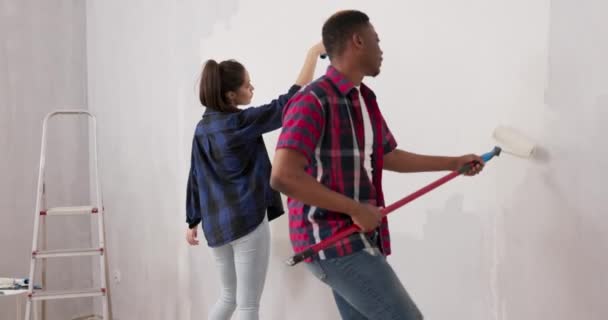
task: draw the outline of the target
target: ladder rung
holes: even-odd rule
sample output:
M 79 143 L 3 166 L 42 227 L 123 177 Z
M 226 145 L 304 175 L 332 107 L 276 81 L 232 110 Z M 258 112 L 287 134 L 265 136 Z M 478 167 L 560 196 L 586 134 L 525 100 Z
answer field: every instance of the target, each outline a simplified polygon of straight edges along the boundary
M 99 255 L 103 255 L 103 248 L 87 248 L 83 249 L 72 249 L 54 250 L 36 251 L 32 254 L 34 258 L 45 258 L 66 257 L 89 256 Z
M 47 210 L 39 212 L 42 215 L 80 215 L 93 214 L 98 212 L 98 208 L 91 206 L 77 206 L 75 207 L 61 207 L 51 208 Z
M 89 297 L 104 296 L 106 292 L 106 288 L 99 288 L 95 289 L 74 290 L 58 291 L 35 291 L 27 296 L 33 301 L 48 300 L 61 299 L 78 298 Z

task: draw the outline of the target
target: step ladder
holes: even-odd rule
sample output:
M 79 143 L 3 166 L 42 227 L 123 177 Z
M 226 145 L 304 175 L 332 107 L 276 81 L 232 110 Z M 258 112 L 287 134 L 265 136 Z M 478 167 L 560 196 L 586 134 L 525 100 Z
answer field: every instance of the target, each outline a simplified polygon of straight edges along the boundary
M 96 133 L 96 119 L 90 112 L 83 110 L 59 110 L 50 113 L 43 119 L 42 138 L 34 224 L 28 288 L 28 297 L 26 305 L 25 320 L 30 320 L 34 302 L 43 301 L 42 314 L 44 318 L 44 304 L 47 300 L 92 297 L 101 297 L 103 320 L 109 320 L 109 294 L 107 289 L 106 252 L 104 242 L 104 226 L 103 207 L 98 172 L 98 163 Z M 95 198 L 91 205 L 85 206 L 46 208 L 46 199 L 45 168 L 46 158 L 48 122 L 56 116 L 85 116 L 89 119 L 92 126 L 90 132 L 91 136 L 90 140 L 93 146 L 92 151 L 92 166 L 89 170 L 93 176 L 90 185 L 94 186 Z M 99 256 L 99 262 L 100 288 L 80 289 L 64 291 L 46 291 L 46 273 L 45 260 L 53 258 L 80 257 L 83 256 Z M 45 220 L 54 216 L 68 216 L 71 215 L 88 215 L 95 216 L 98 221 L 98 242 L 96 246 L 91 248 L 78 249 L 46 250 L 46 227 Z M 42 265 L 42 290 L 34 289 L 36 268 L 39 261 Z M 39 235 L 42 228 L 42 237 L 45 241 L 39 249 Z

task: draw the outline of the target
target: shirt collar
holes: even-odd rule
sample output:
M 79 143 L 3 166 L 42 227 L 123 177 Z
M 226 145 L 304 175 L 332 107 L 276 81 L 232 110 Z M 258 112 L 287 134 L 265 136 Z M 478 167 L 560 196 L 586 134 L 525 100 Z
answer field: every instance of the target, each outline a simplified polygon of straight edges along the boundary
M 342 74 L 334 67 L 330 65 L 327 69 L 326 73 L 326 77 L 335 84 L 339 91 L 343 96 L 348 96 L 352 90 L 356 90 L 356 86 Z M 375 95 L 372 90 L 367 87 L 363 82 L 360 86 L 361 93 L 365 95 L 369 95 L 375 98 Z

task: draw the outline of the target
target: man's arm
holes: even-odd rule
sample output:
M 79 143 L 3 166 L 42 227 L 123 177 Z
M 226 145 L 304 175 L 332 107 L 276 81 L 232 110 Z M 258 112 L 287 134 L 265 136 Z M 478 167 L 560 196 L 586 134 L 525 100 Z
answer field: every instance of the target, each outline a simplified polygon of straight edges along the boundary
M 391 171 L 403 173 L 414 172 L 445 171 L 447 170 L 451 171 L 458 170 L 463 166 L 471 162 L 477 162 L 477 164 L 468 171 L 465 175 L 474 175 L 478 173 L 482 170 L 484 163 L 482 159 L 476 155 L 467 155 L 459 157 L 433 156 L 417 154 L 398 149 L 397 148 L 384 156 L 384 169 Z
M 363 231 L 369 231 L 373 230 L 379 226 L 382 217 L 378 208 L 370 205 L 360 203 L 328 188 L 306 173 L 305 169 L 308 163 L 306 157 L 297 151 L 285 148 L 276 151 L 273 165 L 270 183 L 272 188 L 290 197 L 298 200 L 309 205 L 336 212 L 343 213 L 350 216 L 354 223 Z
M 272 188 L 288 196 L 296 199 L 310 205 L 341 213 L 350 214 L 356 211 L 358 204 L 356 201 L 332 190 L 320 183 L 305 171 L 308 164 L 306 157 L 296 150 L 288 149 L 278 149 L 275 154 L 270 183 Z
M 314 156 L 314 152 L 319 141 L 321 133 L 325 124 L 323 109 L 318 100 L 313 94 L 303 93 L 295 96 L 288 105 L 283 118 L 283 128 L 279 138 L 273 164 L 270 182 L 272 188 L 290 197 L 312 206 L 349 215 L 362 230 L 367 231 L 375 229 L 381 221 L 381 216 L 378 208 L 361 204 L 346 196 L 332 190 L 319 182 L 305 171 Z
M 397 143 L 384 118 L 382 116 L 382 131 L 384 159 L 383 169 L 396 172 L 403 173 L 439 171 L 443 171 L 447 170 L 451 171 L 458 170 L 470 162 L 477 162 L 477 164 L 464 174 L 468 175 L 474 175 L 480 172 L 483 168 L 484 162 L 480 157 L 472 154 L 459 157 L 433 156 L 427 155 L 422 155 L 402 150 L 397 148 Z

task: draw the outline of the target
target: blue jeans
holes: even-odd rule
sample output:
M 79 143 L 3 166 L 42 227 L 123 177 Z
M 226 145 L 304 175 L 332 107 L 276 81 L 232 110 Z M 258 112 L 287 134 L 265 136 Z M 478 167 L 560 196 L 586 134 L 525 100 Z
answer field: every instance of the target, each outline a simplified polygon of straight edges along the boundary
M 423 316 L 404 288 L 391 266 L 386 262 L 386 257 L 381 254 L 378 249 L 374 248 L 372 253 L 364 250 L 343 257 L 331 259 L 314 261 L 306 264 L 308 269 L 319 279 L 332 288 L 334 297 L 341 316 L 343 320 L 362 320 L 366 319 L 375 320 L 421 320 Z

